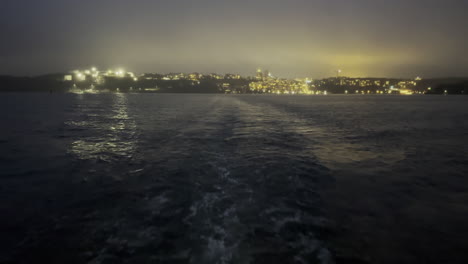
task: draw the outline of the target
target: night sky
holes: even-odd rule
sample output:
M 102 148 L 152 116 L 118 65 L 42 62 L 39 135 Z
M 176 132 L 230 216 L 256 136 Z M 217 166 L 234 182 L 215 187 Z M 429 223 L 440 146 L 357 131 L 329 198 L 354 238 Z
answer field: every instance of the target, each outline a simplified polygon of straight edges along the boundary
M 345 76 L 376 77 L 420 77 L 468 76 L 468 1 L 464 0 L 235 0 L 164 0 L 76 0 L 0 0 L 0 74 L 29 75 L 66 71 L 94 66 L 103 69 L 120 67 L 137 73 L 152 72 L 196 72 L 239 73 L 245 75 L 254 75 L 257 67 L 268 69 L 277 77 L 323 77 L 334 76 L 337 69 L 342 69 Z

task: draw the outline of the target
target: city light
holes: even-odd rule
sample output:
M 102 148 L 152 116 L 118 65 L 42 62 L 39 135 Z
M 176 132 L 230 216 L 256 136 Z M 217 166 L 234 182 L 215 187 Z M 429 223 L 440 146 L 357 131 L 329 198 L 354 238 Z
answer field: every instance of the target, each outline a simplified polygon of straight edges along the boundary
M 86 76 L 80 72 L 76 73 L 76 79 L 79 81 L 84 81 L 86 78 Z
M 241 75 L 229 73 L 223 74 L 212 73 L 208 74 L 194 73 L 177 73 L 159 74 L 155 73 L 138 75 L 132 72 L 128 72 L 121 68 L 113 70 L 100 71 L 95 67 L 82 70 L 75 70 L 70 74 L 64 75 L 63 80 L 79 82 L 83 85 L 88 85 L 93 89 L 103 87 L 113 79 L 131 80 L 138 83 L 140 80 L 155 81 L 191 81 L 184 84 L 194 87 L 200 86 L 201 82 L 209 80 L 217 87 L 219 92 L 230 93 L 250 93 L 296 95 L 317 95 L 340 94 L 348 94 L 352 93 L 365 95 L 370 94 L 398 94 L 405 95 L 420 94 L 427 89 L 427 91 L 431 91 L 432 87 L 422 88 L 418 88 L 420 77 L 413 79 L 360 78 L 342 77 L 331 77 L 322 79 L 302 78 L 289 79 L 276 77 L 268 70 L 256 69 L 254 77 L 242 77 Z M 139 90 L 138 88 L 134 89 L 127 88 L 131 91 Z M 341 68 L 336 73 L 342 73 Z M 242 80 L 239 83 L 232 80 Z M 156 91 L 161 91 L 157 87 Z
M 412 90 L 406 89 L 400 89 L 400 94 L 405 95 L 412 95 L 414 92 Z
M 125 73 L 125 71 L 121 69 L 119 69 L 115 71 L 116 76 L 120 77 L 124 77 Z

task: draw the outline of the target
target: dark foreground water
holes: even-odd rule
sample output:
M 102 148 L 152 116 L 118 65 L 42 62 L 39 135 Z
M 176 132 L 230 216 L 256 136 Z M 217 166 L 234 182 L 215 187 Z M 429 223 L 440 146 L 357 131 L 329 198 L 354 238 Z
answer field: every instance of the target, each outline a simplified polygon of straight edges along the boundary
M 313 263 L 468 263 L 468 97 L 442 96 L 262 96 L 126 94 L 76 95 L 70 94 L 0 94 L 0 263 Z

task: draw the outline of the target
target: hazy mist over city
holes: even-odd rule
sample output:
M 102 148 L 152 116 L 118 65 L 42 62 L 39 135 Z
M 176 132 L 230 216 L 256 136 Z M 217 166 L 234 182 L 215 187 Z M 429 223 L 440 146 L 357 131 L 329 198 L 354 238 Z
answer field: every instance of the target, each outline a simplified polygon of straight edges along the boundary
M 0 74 L 32 75 L 59 72 L 94 66 L 105 68 L 125 67 L 136 72 L 171 72 L 234 73 L 248 75 L 258 67 L 272 69 L 280 77 L 305 77 L 320 78 L 334 76 L 337 69 L 342 69 L 344 75 L 354 77 L 455 77 L 466 76 L 468 69 L 468 61 L 465 51 L 468 41 L 466 13 L 468 2 L 455 0 L 442 1 L 434 0 L 357 0 L 353 1 L 305 0 L 279 1 L 275 0 L 235 1 L 202 0 L 198 1 L 179 0 L 169 1 L 84 0 L 80 1 L 46 0 L 42 1 L 4 0 L 0 12 L 0 33 L 3 37 L 0 46 Z

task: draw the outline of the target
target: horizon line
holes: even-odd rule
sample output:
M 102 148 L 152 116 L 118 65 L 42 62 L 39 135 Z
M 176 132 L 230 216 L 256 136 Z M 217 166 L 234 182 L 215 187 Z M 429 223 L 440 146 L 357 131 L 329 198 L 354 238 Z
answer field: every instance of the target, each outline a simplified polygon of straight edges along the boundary
M 313 78 L 314 77 L 273 77 L 276 79 L 303 79 L 308 78 L 318 80 L 322 79 L 341 78 L 371 79 L 414 79 L 421 78 L 421 80 L 446 79 L 468 79 L 468 75 L 466 76 L 454 76 L 432 77 L 421 77 L 419 76 L 411 78 L 412 77 L 388 77 L 366 76 L 333 76 Z M 149 72 L 134 74 L 140 76 L 146 74 L 159 74 L 163 75 L 178 74 L 191 74 L 195 73 L 205 75 L 215 74 L 220 76 L 229 74 L 238 75 L 242 78 L 256 78 L 252 75 L 244 75 L 237 73 L 232 73 L 228 72 L 224 73 L 210 72 L 211 73 L 203 72 L 177 72 Z M 73 72 L 75 70 L 68 70 L 70 71 L 58 72 L 54 72 L 39 74 L 22 75 L 16 74 L 6 74 L 0 73 L 0 77 L 30 77 L 30 78 L 47 76 L 52 75 L 64 74 L 65 75 Z

